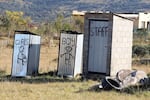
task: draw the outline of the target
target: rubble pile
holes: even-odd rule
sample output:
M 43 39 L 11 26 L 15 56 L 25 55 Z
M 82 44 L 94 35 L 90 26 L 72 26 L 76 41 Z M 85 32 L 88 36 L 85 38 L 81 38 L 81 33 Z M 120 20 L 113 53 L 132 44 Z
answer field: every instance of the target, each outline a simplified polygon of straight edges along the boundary
M 144 71 L 134 70 L 128 70 L 124 69 L 122 70 L 121 70 L 117 73 L 115 77 L 106 77 L 102 80 L 102 84 L 98 86 L 100 87 L 98 88 L 106 89 L 104 90 L 109 90 L 114 88 L 115 89 L 120 90 L 127 87 L 135 85 L 145 85 L 149 84 L 149 79 L 147 75 Z

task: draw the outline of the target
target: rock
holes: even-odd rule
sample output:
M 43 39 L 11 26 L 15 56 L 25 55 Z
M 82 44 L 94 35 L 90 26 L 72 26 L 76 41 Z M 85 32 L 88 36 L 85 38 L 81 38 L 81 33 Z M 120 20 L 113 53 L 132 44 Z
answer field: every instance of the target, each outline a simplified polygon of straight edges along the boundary
M 106 77 L 102 80 L 102 84 L 99 85 L 100 90 L 101 89 L 108 90 L 114 89 L 113 88 L 117 90 L 120 90 L 127 87 L 135 85 L 144 85 L 142 86 L 147 85 L 149 85 L 150 81 L 149 83 L 150 80 L 147 75 L 144 71 L 134 70 L 130 70 L 122 69 L 124 70 L 120 70 L 117 74 L 116 77 Z
M 145 79 L 147 79 L 148 78 L 145 72 L 144 71 L 140 71 L 136 70 L 132 72 L 127 76 L 126 76 L 124 80 L 122 81 L 123 87 L 127 87 L 133 85 L 137 85 L 138 84 L 142 85 L 146 84 Z
M 117 81 L 118 79 L 121 83 L 132 71 L 133 70 L 123 69 L 118 72 L 117 71 L 116 79 L 117 77 Z

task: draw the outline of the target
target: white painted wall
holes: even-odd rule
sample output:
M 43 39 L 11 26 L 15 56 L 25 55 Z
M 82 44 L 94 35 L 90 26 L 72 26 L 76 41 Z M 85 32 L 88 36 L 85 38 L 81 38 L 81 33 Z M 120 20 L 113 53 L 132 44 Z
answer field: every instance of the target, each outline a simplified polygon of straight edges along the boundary
M 83 53 L 83 34 L 79 34 L 81 35 L 77 35 L 77 43 L 76 50 L 75 63 L 74 74 L 74 78 L 77 74 L 81 74 L 82 72 L 82 67 Z
M 133 22 L 129 20 L 119 17 L 114 15 L 113 18 L 113 24 L 112 41 L 111 58 L 111 65 L 110 69 L 111 71 L 110 75 L 112 76 L 116 75 L 117 72 L 122 69 L 131 69 L 132 55 L 132 47 L 133 31 Z
M 139 25 L 138 23 L 138 28 L 148 28 L 148 22 L 150 22 L 150 13 L 144 13 L 140 12 L 139 15 L 139 20 L 138 21 Z M 143 26 L 143 21 L 145 24 Z

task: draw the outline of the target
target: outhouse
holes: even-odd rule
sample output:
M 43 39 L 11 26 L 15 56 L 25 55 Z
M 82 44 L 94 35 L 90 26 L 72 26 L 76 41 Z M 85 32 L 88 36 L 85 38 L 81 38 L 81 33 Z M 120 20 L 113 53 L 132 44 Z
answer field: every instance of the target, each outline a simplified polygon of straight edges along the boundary
M 117 72 L 122 69 L 131 69 L 132 55 L 132 51 L 133 25 L 133 21 L 127 18 L 120 16 L 116 14 L 110 13 L 86 13 L 85 15 L 84 28 L 85 32 L 84 37 L 84 51 L 83 55 L 84 55 L 83 67 L 83 71 L 85 75 L 91 74 L 108 75 L 112 76 L 116 75 Z
M 82 53 L 83 49 L 83 35 L 82 33 L 78 33 L 73 31 L 63 31 L 62 33 L 61 31 L 60 42 L 59 53 L 58 70 L 58 75 L 61 76 L 75 77 L 77 75 L 82 73 L 82 61 L 83 51 Z
M 36 75 L 38 74 L 39 61 L 40 53 L 40 36 L 30 32 L 26 31 L 15 31 L 14 47 L 13 54 L 13 61 L 11 75 L 14 77 L 22 77 Z

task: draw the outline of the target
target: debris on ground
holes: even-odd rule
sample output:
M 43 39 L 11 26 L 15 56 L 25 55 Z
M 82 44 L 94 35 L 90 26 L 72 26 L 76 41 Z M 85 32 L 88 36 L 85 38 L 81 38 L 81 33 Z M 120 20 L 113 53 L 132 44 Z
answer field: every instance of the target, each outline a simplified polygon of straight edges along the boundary
M 117 73 L 115 77 L 105 77 L 102 81 L 102 82 L 99 86 L 99 88 L 106 90 L 110 90 L 114 88 L 114 89 L 119 90 L 124 89 L 122 88 L 126 88 L 130 86 L 139 85 L 144 85 L 142 86 L 149 84 L 150 84 L 149 81 L 150 81 L 147 75 L 144 71 L 134 70 L 128 70 L 124 69 L 122 70 L 121 70 Z

